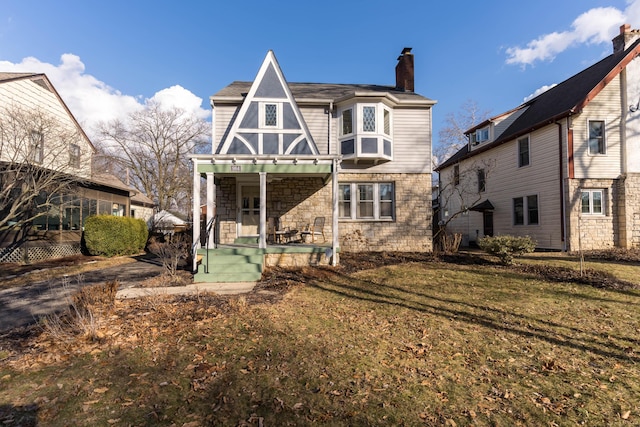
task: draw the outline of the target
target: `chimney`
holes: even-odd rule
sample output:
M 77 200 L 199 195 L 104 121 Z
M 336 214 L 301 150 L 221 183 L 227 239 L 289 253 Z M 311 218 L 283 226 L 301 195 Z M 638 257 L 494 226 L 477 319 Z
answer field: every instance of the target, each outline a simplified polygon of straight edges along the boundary
M 403 91 L 410 92 L 414 92 L 414 58 L 410 47 L 405 47 L 398 58 L 398 62 L 395 69 L 396 75 L 396 89 Z
M 640 30 L 632 30 L 630 24 L 625 24 L 620 26 L 620 34 L 612 40 L 613 44 L 613 51 L 614 53 L 623 51 L 637 39 L 640 37 Z

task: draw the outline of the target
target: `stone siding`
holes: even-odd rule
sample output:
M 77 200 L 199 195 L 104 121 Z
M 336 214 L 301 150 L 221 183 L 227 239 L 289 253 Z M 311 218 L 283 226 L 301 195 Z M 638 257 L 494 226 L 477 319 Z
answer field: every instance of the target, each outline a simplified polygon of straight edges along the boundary
M 619 180 L 618 186 L 619 200 L 618 198 L 619 212 L 620 234 L 620 246 L 624 248 L 636 248 L 640 247 L 640 173 L 628 174 Z
M 567 192 L 569 206 L 567 214 L 567 238 L 569 251 L 606 249 L 619 246 L 620 237 L 619 204 L 615 201 L 619 200 L 618 180 L 612 179 L 568 179 Z M 581 213 L 581 189 L 604 189 L 604 215 L 590 215 Z
M 432 252 L 432 228 L 431 181 L 430 174 L 360 174 L 340 174 L 340 183 L 355 182 L 395 182 L 395 217 L 393 221 L 340 221 L 340 238 L 341 250 L 346 252 L 383 251 Z
M 354 182 L 395 182 L 395 219 L 391 221 L 359 221 L 339 220 L 339 243 L 342 251 L 358 252 L 365 251 L 432 251 L 432 241 L 431 178 L 430 174 L 348 174 L 340 173 L 339 183 Z M 300 231 L 313 224 L 315 218 L 320 216 L 325 218 L 324 231 L 327 243 L 332 242 L 332 182 L 325 183 L 323 177 L 294 177 L 268 182 L 266 203 L 267 217 L 279 217 L 281 226 Z M 236 204 L 237 184 L 235 178 L 223 177 L 216 188 L 217 213 L 219 217 L 220 243 L 232 243 L 236 237 Z

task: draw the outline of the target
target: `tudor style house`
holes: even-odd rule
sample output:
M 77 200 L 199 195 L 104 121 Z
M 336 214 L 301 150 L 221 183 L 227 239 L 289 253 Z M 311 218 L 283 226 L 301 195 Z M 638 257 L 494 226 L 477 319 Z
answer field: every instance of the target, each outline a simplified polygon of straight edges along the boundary
M 570 251 L 616 247 L 627 248 L 640 246 L 640 58 L 640 33 L 623 24 L 618 35 L 613 41 L 613 53 L 600 61 L 536 97 L 513 109 L 477 125 L 467 131 L 468 144 L 437 168 L 440 178 L 440 224 L 446 224 L 446 232 L 463 234 L 463 243 L 472 243 L 486 235 L 528 235 L 536 240 L 538 248 Z
M 92 170 L 92 159 L 95 148 L 45 74 L 0 72 L 0 262 L 27 262 L 78 254 L 81 250 L 81 239 L 84 220 L 90 215 L 103 214 L 129 216 L 131 188 L 111 176 L 95 175 Z
M 338 262 L 339 251 L 431 251 L 431 150 L 432 108 L 435 102 L 414 92 L 414 61 L 410 48 L 405 48 L 398 59 L 395 86 L 360 84 L 292 83 L 287 82 L 273 52 L 268 52 L 253 82 L 235 81 L 211 97 L 213 112 L 212 155 L 191 155 L 194 163 L 194 255 L 195 282 L 233 280 L 224 276 L 226 268 L 234 271 L 235 280 L 252 280 L 259 277 L 263 264 Z M 251 258 L 257 260 L 252 273 L 239 278 L 237 264 Z M 206 182 L 206 201 L 202 204 L 199 196 L 203 178 Z M 236 261 L 219 257 L 237 255 Z M 206 212 L 206 218 L 200 218 L 201 212 Z

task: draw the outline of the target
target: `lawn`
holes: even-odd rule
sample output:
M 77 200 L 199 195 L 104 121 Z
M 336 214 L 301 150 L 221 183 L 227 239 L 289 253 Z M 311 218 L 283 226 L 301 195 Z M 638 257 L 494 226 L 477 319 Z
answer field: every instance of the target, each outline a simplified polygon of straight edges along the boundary
M 253 293 L 241 296 L 154 297 L 94 306 L 90 333 L 66 333 L 45 328 L 22 330 L 0 337 L 0 421 L 7 425 L 112 425 L 116 426 L 285 425 L 528 425 L 640 425 L 640 290 L 627 284 L 601 287 L 541 278 L 533 269 L 510 268 L 468 258 L 435 260 L 428 256 L 368 260 L 344 254 L 344 267 L 272 271 Z M 626 276 L 640 277 L 640 267 L 620 262 Z M 547 263 L 531 256 L 524 264 Z M 568 256 L 562 267 L 577 267 Z

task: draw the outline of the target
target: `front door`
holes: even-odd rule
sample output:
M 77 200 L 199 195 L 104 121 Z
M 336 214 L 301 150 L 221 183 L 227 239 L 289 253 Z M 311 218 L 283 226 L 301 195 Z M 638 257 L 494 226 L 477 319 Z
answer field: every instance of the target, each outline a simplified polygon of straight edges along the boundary
M 241 203 L 240 222 L 241 226 L 240 233 L 241 236 L 255 236 L 259 234 L 258 230 L 260 219 L 260 186 L 241 186 Z
M 493 212 L 491 211 L 483 211 L 483 232 L 484 236 L 493 236 Z

